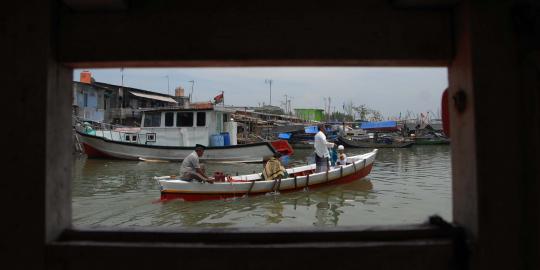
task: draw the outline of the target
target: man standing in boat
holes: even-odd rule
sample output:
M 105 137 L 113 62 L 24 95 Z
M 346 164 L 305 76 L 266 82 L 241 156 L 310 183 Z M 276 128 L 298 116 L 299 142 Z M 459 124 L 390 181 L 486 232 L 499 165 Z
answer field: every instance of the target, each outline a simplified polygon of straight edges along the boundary
M 330 154 L 328 148 L 334 147 L 334 143 L 327 142 L 325 132 L 325 128 L 324 124 L 319 124 L 318 127 L 319 131 L 314 138 L 315 158 L 316 168 L 316 172 L 323 172 L 327 170 L 329 165 L 328 166 L 329 158 Z
M 190 181 L 194 180 L 210 182 L 210 183 L 214 182 L 210 178 L 206 176 L 199 163 L 199 158 L 204 154 L 205 146 L 197 144 L 194 151 L 184 159 L 181 165 L 180 172 L 181 178 L 184 180 Z

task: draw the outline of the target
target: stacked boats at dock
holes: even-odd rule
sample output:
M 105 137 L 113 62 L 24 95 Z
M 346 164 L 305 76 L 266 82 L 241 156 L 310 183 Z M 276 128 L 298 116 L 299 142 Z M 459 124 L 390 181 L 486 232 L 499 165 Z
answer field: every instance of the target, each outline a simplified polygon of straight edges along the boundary
M 400 148 L 409 147 L 414 144 L 414 140 L 401 135 L 401 129 L 396 121 L 383 121 L 381 122 L 365 122 L 361 123 L 360 129 L 363 133 L 352 135 L 347 135 L 347 132 L 338 137 L 339 142 L 348 147 L 359 148 Z

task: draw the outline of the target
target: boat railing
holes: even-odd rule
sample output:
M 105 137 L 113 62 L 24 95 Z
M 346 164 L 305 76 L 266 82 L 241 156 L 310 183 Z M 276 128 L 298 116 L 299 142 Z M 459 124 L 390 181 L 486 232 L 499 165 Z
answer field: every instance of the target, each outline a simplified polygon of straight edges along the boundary
M 110 140 L 116 140 L 114 135 L 118 135 L 118 141 L 130 142 L 135 143 L 140 143 L 140 133 L 139 135 L 140 128 L 127 126 L 122 125 L 91 121 L 80 118 L 74 116 L 75 129 L 80 132 Z M 132 140 L 132 136 L 128 140 L 121 140 L 126 135 L 133 135 L 136 134 L 136 140 Z

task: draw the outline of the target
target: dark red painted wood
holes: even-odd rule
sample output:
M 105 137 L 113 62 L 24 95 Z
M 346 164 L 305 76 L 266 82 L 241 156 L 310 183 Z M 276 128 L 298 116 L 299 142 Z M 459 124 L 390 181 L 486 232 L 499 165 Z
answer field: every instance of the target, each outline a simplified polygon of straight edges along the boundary
M 115 158 L 103 152 L 98 150 L 91 146 L 85 143 L 82 143 L 84 148 L 85 153 L 86 153 L 89 158 Z

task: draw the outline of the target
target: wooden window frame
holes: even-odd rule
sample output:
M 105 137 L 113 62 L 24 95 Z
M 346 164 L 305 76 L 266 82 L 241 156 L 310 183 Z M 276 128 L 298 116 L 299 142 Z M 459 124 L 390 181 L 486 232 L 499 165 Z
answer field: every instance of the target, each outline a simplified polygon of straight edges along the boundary
M 347 6 L 320 4 L 302 0 L 280 5 L 262 2 L 224 6 L 222 2 L 180 3 L 165 1 L 155 6 L 144 1 L 98 1 L 101 5 L 114 4 L 120 11 L 78 10 L 84 1 L 29 1 L 15 2 L 14 12 L 0 19 L 0 34 L 9 40 L 1 45 L 7 47 L 7 89 L 19 89 L 8 93 L 18 117 L 10 130 L 25 130 L 28 118 L 35 120 L 35 129 L 44 133 L 43 141 L 22 137 L 16 132 L 8 132 L 9 140 L 21 142 L 10 153 L 11 162 L 26 169 L 13 178 L 26 181 L 4 181 L 8 206 L 4 223 L 6 243 L 10 244 L 5 257 L 25 268 L 100 269 L 172 267 L 177 268 L 332 268 L 341 269 L 378 268 L 440 269 L 473 266 L 488 269 L 538 268 L 538 243 L 525 237 L 529 234 L 538 235 L 538 158 L 538 109 L 537 76 L 533 73 L 539 62 L 531 52 L 538 33 L 531 26 L 530 8 L 510 5 L 505 1 L 462 1 L 455 7 L 455 1 L 361 1 Z M 315 229 L 217 229 L 213 230 L 187 229 L 181 232 L 162 229 L 95 229 L 73 228 L 71 222 L 71 182 L 72 148 L 71 111 L 72 69 L 80 67 L 111 67 L 116 66 L 134 67 L 151 66 L 448 66 L 449 74 L 454 224 L 462 226 L 463 230 L 434 217 L 425 224 L 391 227 L 387 226 Z M 500 125 L 500 119 L 492 119 L 489 114 L 497 112 L 501 105 L 491 100 L 502 101 L 512 109 L 501 118 L 510 121 L 527 114 L 530 119 L 518 121 L 523 126 L 530 121 L 530 132 L 525 134 L 526 140 L 520 141 L 519 134 L 507 134 L 506 169 L 497 171 L 492 168 L 500 159 L 490 144 L 498 142 L 490 133 L 490 127 Z M 416 7 L 417 2 L 452 2 L 452 6 Z M 181 29 L 190 39 L 178 43 L 178 33 L 169 29 Z M 12 201 L 24 201 L 13 208 Z M 32 114 L 19 108 L 31 108 Z M 168 4 L 177 5 L 175 9 L 167 8 Z M 5 25 L 16 25 L 14 31 Z M 75 6 L 65 7 L 68 2 Z

